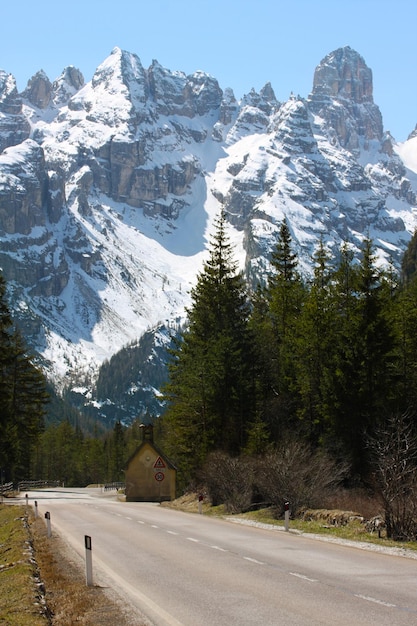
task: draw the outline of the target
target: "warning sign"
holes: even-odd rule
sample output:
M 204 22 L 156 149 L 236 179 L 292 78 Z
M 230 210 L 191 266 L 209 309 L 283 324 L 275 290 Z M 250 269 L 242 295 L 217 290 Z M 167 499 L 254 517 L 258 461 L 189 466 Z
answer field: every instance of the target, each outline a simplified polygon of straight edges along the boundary
M 159 482 L 163 481 L 165 476 L 163 472 L 159 471 L 155 474 L 155 479 Z
M 162 469 L 166 468 L 166 465 L 161 457 L 159 456 L 156 460 L 153 466 L 155 470 L 156 469 Z

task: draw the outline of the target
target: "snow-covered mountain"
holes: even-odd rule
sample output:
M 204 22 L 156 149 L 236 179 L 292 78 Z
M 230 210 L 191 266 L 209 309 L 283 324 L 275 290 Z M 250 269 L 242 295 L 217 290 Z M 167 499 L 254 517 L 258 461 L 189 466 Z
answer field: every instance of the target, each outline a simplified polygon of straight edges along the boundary
M 287 217 L 304 272 L 309 272 L 313 252 L 321 236 L 334 255 L 346 239 L 356 248 L 365 236 L 373 238 L 381 264 L 393 260 L 397 265 L 416 225 L 417 196 L 417 127 L 401 145 L 383 127 L 382 115 L 373 100 L 372 73 L 361 56 L 348 46 L 329 53 L 316 68 L 311 94 L 306 98 L 291 96 L 287 102 L 278 102 L 269 83 L 258 94 L 253 90 L 238 103 L 230 87 L 222 90 L 214 77 L 200 71 L 190 75 L 164 68 L 155 60 L 146 70 L 137 55 L 115 48 L 86 85 L 80 70 L 70 66 L 52 83 L 42 70 L 32 77 L 23 93 L 18 93 L 14 77 L 0 70 L 0 263 L 12 294 L 12 306 L 30 343 L 42 354 L 48 375 L 58 386 L 87 385 L 95 381 L 100 365 L 128 344 L 135 344 L 149 330 L 164 324 L 164 329 L 179 327 L 189 300 L 189 291 L 203 265 L 214 217 L 225 207 L 237 256 L 250 282 L 266 275 L 282 218 Z M 159 344 L 169 340 L 169 331 L 158 335 Z

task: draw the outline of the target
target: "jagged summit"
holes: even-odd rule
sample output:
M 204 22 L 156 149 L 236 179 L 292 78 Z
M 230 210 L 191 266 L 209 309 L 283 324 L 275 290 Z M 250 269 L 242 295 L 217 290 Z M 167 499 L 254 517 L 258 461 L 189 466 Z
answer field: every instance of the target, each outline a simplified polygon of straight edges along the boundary
M 52 87 L 54 95 L 54 104 L 59 107 L 68 104 L 69 99 L 79 91 L 85 85 L 84 77 L 80 70 L 71 65 L 66 67 L 58 78 L 54 80 Z
M 91 384 L 102 362 L 161 323 L 168 329 L 180 325 L 189 302 L 189 293 L 204 260 L 214 218 L 224 208 L 239 262 L 251 286 L 266 278 L 282 218 L 287 218 L 304 274 L 311 272 L 312 256 L 320 239 L 335 256 L 346 240 L 356 252 L 365 236 L 372 236 L 380 264 L 393 260 L 397 265 L 416 225 L 417 166 L 414 158 L 415 130 L 401 147 L 383 128 L 381 111 L 373 101 L 372 72 L 358 53 L 346 46 L 328 54 L 316 67 L 311 94 L 306 98 L 291 95 L 287 102 L 278 102 L 270 82 L 258 93 L 253 89 L 238 102 L 231 88 L 222 89 L 214 77 L 200 70 L 190 75 L 168 69 L 154 60 L 146 70 L 137 55 L 116 47 L 97 69 L 87 84 L 79 70 L 69 65 L 53 83 L 43 72 L 36 73 L 23 93 L 18 93 L 14 77 L 0 70 L 0 264 L 11 289 L 13 310 L 31 344 L 42 355 L 48 375 L 62 386 L 72 380 Z M 145 394 L 155 393 L 149 384 Z M 132 388 L 143 385 L 135 379 Z
M 350 47 L 347 46 L 333 51 L 324 58 L 317 67 L 314 74 L 312 96 L 321 96 L 325 95 L 338 100 L 350 100 L 357 104 L 368 103 L 373 103 L 373 85 L 372 70 L 368 68 L 362 56 Z
M 348 46 L 338 49 L 326 56 L 316 68 L 313 83 L 313 89 L 308 99 L 310 109 L 325 121 L 332 135 L 332 141 L 338 141 L 340 146 L 358 154 L 362 148 L 368 148 L 373 139 L 381 143 L 383 135 L 383 122 L 381 112 L 373 100 L 373 85 L 372 72 L 367 66 L 362 56 Z

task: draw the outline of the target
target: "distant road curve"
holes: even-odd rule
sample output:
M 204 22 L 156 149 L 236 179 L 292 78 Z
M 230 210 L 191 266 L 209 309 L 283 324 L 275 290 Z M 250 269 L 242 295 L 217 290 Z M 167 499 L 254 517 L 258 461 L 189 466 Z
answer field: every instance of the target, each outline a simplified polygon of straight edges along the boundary
M 29 502 L 37 501 L 40 516 L 50 511 L 52 533 L 57 531 L 84 560 L 85 555 L 84 536 L 91 536 L 94 583 L 113 587 L 134 610 L 146 615 L 155 626 L 320 626 L 337 626 L 359 624 L 366 626 L 409 626 L 417 623 L 417 560 L 320 541 L 301 535 L 237 524 L 203 515 L 184 513 L 149 503 L 121 503 L 114 494 L 96 489 L 61 489 L 28 492 Z

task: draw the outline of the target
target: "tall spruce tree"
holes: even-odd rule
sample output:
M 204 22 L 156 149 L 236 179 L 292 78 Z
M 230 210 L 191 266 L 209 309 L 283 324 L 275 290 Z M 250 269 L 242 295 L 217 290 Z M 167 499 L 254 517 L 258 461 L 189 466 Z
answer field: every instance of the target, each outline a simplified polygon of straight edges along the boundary
M 210 244 L 209 257 L 197 279 L 197 283 L 191 292 L 192 304 L 188 311 L 188 324 L 170 365 L 170 379 L 165 391 L 168 407 L 163 419 L 164 443 L 167 452 L 177 464 L 184 482 L 191 480 L 196 470 L 201 467 L 208 453 L 219 449 L 236 455 L 246 443 L 247 424 L 253 421 L 254 405 L 252 373 L 253 363 L 252 344 L 248 328 L 249 306 L 244 279 L 233 257 L 233 249 L 226 232 L 225 215 L 223 211 L 216 221 L 216 228 Z
M 331 284 L 333 268 L 330 264 L 330 256 L 321 239 L 318 247 L 313 257 L 314 267 L 313 277 L 307 293 L 298 324 L 297 342 L 293 348 L 296 356 L 294 366 L 296 370 L 301 403 L 299 412 L 304 434 L 314 446 L 322 442 L 327 427 L 327 401 L 329 381 L 331 377 L 332 358 L 337 322 L 331 294 Z
M 264 418 L 274 440 L 278 440 L 286 430 L 292 430 L 298 426 L 297 414 L 299 397 L 297 391 L 296 371 L 294 365 L 294 346 L 297 336 L 297 326 L 305 294 L 305 288 L 298 270 L 298 258 L 292 248 L 292 239 L 287 221 L 285 218 L 281 224 L 278 241 L 271 258 L 272 272 L 266 290 L 260 294 L 254 308 L 253 322 L 257 345 L 257 354 L 260 359 L 258 373 L 262 381 Z
M 36 443 L 44 427 L 45 404 L 48 400 L 44 374 L 33 364 L 33 358 L 28 353 L 20 333 L 16 330 L 12 336 L 12 360 L 9 370 L 9 381 L 11 393 L 9 420 L 12 425 L 15 435 L 10 442 L 10 451 L 13 455 L 13 474 L 15 478 L 22 478 L 29 477 L 32 454 Z

